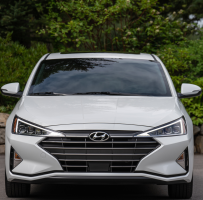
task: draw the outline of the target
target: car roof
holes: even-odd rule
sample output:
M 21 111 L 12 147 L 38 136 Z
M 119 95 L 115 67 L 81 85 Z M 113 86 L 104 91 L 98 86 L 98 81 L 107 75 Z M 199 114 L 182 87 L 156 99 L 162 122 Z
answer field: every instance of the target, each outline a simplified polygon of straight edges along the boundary
M 134 59 L 151 60 L 155 61 L 155 57 L 153 55 L 149 54 L 142 53 L 138 54 L 128 53 L 105 53 L 107 52 L 96 53 L 90 52 L 92 53 L 52 53 L 47 55 L 46 60 L 59 59 L 63 59 L 80 58 L 119 58 Z

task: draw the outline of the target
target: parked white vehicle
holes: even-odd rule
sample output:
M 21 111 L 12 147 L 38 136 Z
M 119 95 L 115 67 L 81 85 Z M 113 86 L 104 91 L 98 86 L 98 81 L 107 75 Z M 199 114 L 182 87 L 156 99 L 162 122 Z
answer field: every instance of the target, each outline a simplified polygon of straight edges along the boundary
M 156 55 L 144 54 L 98 53 L 72 53 L 66 54 L 54 53 L 44 55 L 36 65 L 30 76 L 23 92 L 20 91 L 19 83 L 12 83 L 5 85 L 1 88 L 2 94 L 19 98 L 18 102 L 7 121 L 6 128 L 6 158 L 5 162 L 6 170 L 5 182 L 6 186 L 6 193 L 8 197 L 24 197 L 29 195 L 31 183 L 59 183 L 72 184 L 80 182 L 80 184 L 141 184 L 148 183 L 168 185 L 169 197 L 186 199 L 192 196 L 193 175 L 193 127 L 192 122 L 180 100 L 182 98 L 194 97 L 201 94 L 201 88 L 191 84 L 182 84 L 181 93 L 177 93 L 170 77 L 164 65 Z

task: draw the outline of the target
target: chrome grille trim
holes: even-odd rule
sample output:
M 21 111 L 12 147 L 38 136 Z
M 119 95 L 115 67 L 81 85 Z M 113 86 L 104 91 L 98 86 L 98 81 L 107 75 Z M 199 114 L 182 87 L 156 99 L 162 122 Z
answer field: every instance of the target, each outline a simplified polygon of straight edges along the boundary
M 158 143 L 154 141 L 150 142 L 112 142 L 108 141 L 100 142 L 95 142 L 94 140 L 94 143 L 105 143 L 103 142 L 108 143 L 134 143 L 132 144 L 137 143 Z M 70 141 L 63 141 L 63 143 L 82 143 L 80 144 L 89 143 L 93 143 L 89 141 L 88 142 L 84 142 L 72 141 L 68 142 Z M 61 143 L 61 141 L 41 141 L 44 143 Z
M 99 156 L 131 156 L 144 155 L 148 155 L 146 154 L 79 154 L 75 153 L 71 154 L 72 153 L 68 154 L 64 153 L 65 154 L 59 153 L 50 153 L 53 155 L 65 155 L 69 156 L 67 155 L 75 156 L 73 155 L 80 156 L 96 156 L 94 155 Z
M 103 162 L 106 161 L 104 162 L 108 161 L 119 162 L 128 161 L 132 161 L 130 162 L 135 161 L 140 161 L 138 160 L 109 160 L 111 159 L 107 160 L 93 160 L 95 159 L 90 160 L 86 160 L 86 159 L 83 160 L 79 159 L 81 160 L 71 159 L 59 159 L 59 161 L 74 161 L 78 162 L 82 161 L 86 162 L 84 161 L 90 161 L 88 162 L 93 161 L 91 162 L 95 161 L 99 162 Z
M 72 150 L 77 149 L 86 150 L 84 149 L 90 150 L 88 149 L 97 150 L 102 150 L 103 148 L 67 148 L 63 147 L 65 148 L 61 147 L 44 147 L 44 149 L 67 149 L 71 150 L 72 149 Z M 135 148 L 118 148 L 114 148 L 114 150 L 134 150 Z M 155 148 L 137 148 L 135 149 L 152 149 L 152 150 Z M 113 148 L 105 148 L 106 150 L 110 150 Z
M 65 137 L 58 138 L 48 137 L 40 142 L 39 146 L 48 152 L 58 160 L 62 167 L 64 171 L 69 172 L 83 172 L 87 173 L 96 172 L 119 173 L 133 173 L 141 160 L 150 153 L 159 147 L 160 145 L 157 141 L 150 137 L 134 137 L 134 131 L 130 138 L 129 134 L 125 137 L 124 135 L 121 137 L 113 137 L 115 135 L 110 134 L 110 138 L 108 141 L 98 142 L 92 141 L 87 137 Z M 94 131 L 89 131 L 90 133 Z
M 75 165 L 62 165 L 62 167 L 87 167 L 89 166 L 85 166 Z

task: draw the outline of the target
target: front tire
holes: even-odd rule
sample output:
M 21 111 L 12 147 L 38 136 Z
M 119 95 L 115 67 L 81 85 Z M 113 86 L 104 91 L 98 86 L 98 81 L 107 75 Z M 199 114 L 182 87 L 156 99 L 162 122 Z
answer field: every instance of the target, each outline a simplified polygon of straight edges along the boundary
M 5 183 L 6 195 L 9 197 L 28 197 L 30 194 L 30 184 L 21 183 L 9 182 L 7 179 L 6 172 L 5 175 Z
M 170 198 L 181 199 L 190 199 L 192 197 L 193 189 L 193 177 L 190 183 L 175 184 L 173 185 L 168 185 L 168 194 Z

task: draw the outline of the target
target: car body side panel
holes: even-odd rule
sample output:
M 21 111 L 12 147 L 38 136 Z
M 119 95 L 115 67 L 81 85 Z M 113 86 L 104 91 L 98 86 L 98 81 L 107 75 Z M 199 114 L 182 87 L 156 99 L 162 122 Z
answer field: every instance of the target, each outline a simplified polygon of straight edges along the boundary
M 42 172 L 47 171 L 47 170 L 52 171 L 53 169 L 62 170 L 62 168 L 58 161 L 52 156 L 44 150 L 43 150 L 38 146 L 38 142 L 39 142 L 44 138 L 42 137 L 23 136 L 12 134 L 12 132 L 11 131 L 14 117 L 19 107 L 23 100 L 23 96 L 16 105 L 14 109 L 7 120 L 6 127 L 5 141 L 6 145 L 5 154 L 5 161 L 6 169 L 9 170 L 10 168 L 10 151 L 12 146 L 19 154 L 23 159 L 23 164 L 22 168 L 18 169 L 19 165 L 13 170 L 18 170 L 19 174 L 20 173 L 36 173 L 38 170 L 38 173 Z

